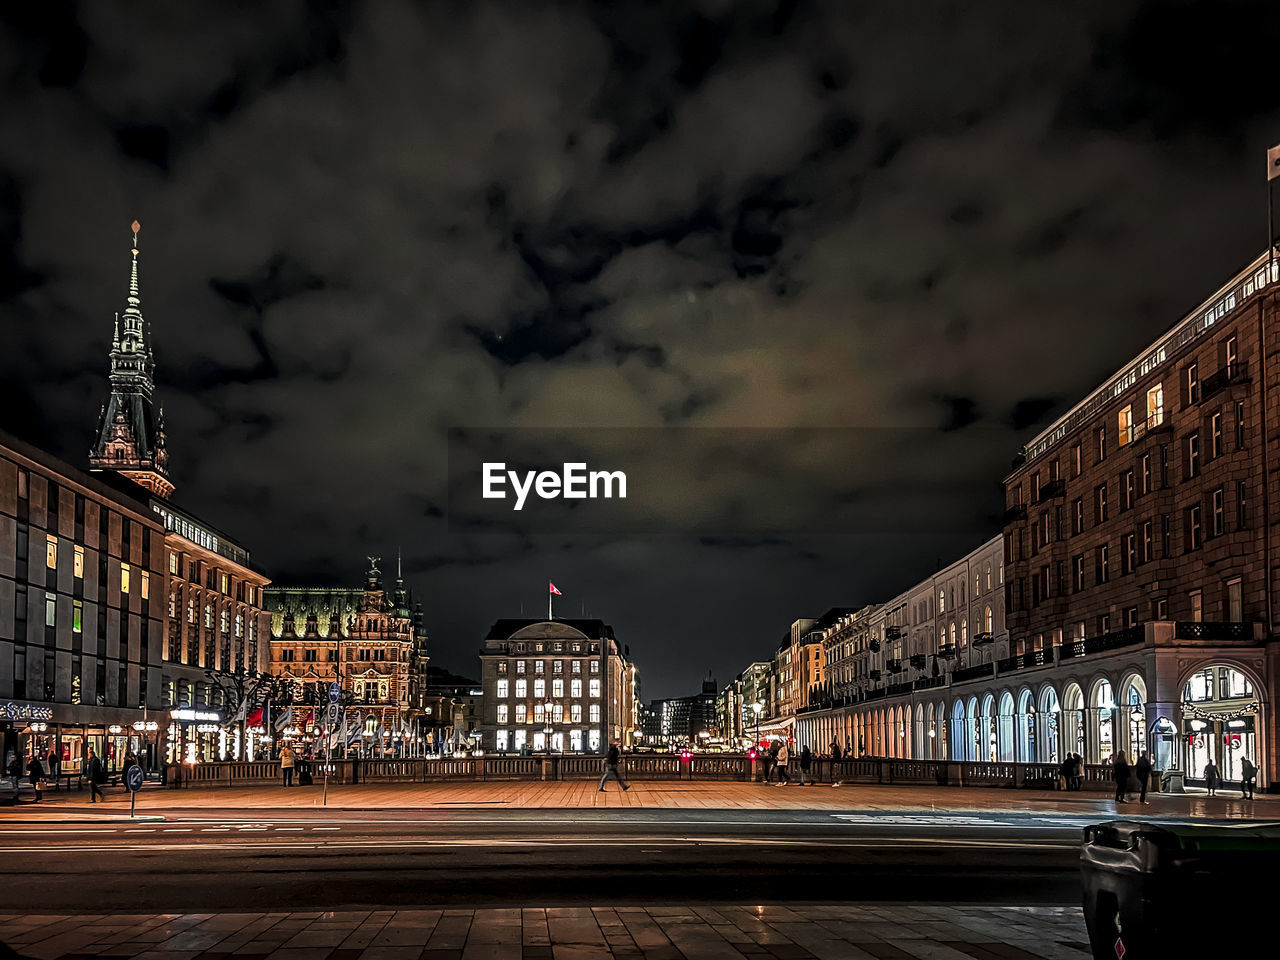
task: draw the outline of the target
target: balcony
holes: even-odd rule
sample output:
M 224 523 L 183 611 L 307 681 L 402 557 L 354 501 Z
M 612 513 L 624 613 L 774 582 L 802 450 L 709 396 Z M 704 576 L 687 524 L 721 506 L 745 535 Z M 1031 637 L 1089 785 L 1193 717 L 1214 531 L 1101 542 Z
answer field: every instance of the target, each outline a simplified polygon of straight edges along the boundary
M 905 630 L 900 626 L 888 626 L 885 630 L 885 639 L 890 640 L 895 640 L 902 639 L 905 634 Z
M 1066 491 L 1064 480 L 1058 479 L 1049 481 L 1041 486 L 1039 496 L 1038 502 L 1042 503 L 1052 498 L 1064 496 Z
M 886 692 L 888 696 L 897 696 L 907 694 L 913 691 L 913 684 L 909 681 L 892 684 L 888 686 Z
M 909 659 L 911 666 L 917 669 L 924 669 L 926 666 L 926 656 L 923 654 L 912 654 Z
M 994 642 L 994 635 L 990 632 L 983 632 L 975 635 L 973 639 L 973 644 L 975 647 L 989 645 Z
M 1017 521 L 1026 519 L 1027 515 L 1027 508 L 1025 504 L 1016 504 L 1006 509 L 1003 519 L 1006 524 Z
M 876 639 L 871 639 L 869 642 L 870 651 L 875 652 L 880 652 L 882 646 L 880 641 Z
M 1131 438 L 1128 443 L 1135 443 L 1148 435 L 1160 433 L 1171 430 L 1171 422 L 1161 413 L 1159 417 L 1153 416 L 1134 424 L 1131 429 Z
M 941 658 L 950 659 L 954 659 L 957 655 L 957 650 L 955 644 L 942 644 L 937 651 L 937 656 Z
M 1251 643 L 1255 641 L 1254 624 L 1250 622 L 1195 622 L 1177 621 L 1175 628 L 1176 639 L 1215 643 Z
M 1247 363 L 1236 362 L 1228 365 L 1203 381 L 1201 389 L 1201 401 L 1206 400 L 1234 384 L 1249 383 Z
M 899 673 L 906 669 L 906 663 L 901 658 L 891 658 L 887 660 L 885 665 L 887 670 L 892 673 Z
M 1145 641 L 1145 629 L 1142 624 L 1129 628 L 1075 641 L 1061 647 L 1061 657 L 1065 659 L 1089 655 L 1141 644 Z
M 958 669 L 952 672 L 951 676 L 952 682 L 960 682 L 992 676 L 994 672 L 994 664 L 989 662 Z
M 1048 665 L 1052 664 L 1053 659 L 1051 650 L 1039 650 L 1037 651 L 1028 651 L 1022 654 L 1008 657 L 996 662 L 996 669 L 1002 673 Z
M 879 682 L 882 677 L 882 671 L 878 669 L 873 669 L 869 671 L 869 675 L 870 679 L 874 682 Z

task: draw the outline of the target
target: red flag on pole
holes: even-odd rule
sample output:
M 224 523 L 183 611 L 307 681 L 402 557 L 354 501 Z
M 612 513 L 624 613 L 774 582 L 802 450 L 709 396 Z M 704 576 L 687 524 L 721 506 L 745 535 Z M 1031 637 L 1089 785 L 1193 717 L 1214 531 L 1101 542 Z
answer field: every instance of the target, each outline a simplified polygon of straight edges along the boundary
M 561 591 L 552 583 L 549 582 L 549 594 L 554 595 L 562 595 Z

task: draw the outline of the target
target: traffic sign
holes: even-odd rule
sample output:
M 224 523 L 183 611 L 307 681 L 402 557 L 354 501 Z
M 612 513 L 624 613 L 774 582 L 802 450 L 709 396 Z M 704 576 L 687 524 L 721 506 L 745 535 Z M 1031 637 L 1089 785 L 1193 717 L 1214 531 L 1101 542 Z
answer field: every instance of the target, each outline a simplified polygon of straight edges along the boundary
M 141 789 L 143 783 L 144 775 L 143 770 L 140 765 L 134 764 L 127 769 L 125 776 L 125 785 L 130 792 L 136 792 Z
M 327 722 L 330 724 L 336 724 L 340 717 L 340 708 L 337 703 L 333 703 L 328 707 L 327 716 Z
M 340 685 L 337 681 L 333 681 L 330 685 L 328 690 L 330 702 L 336 704 L 340 698 L 341 694 L 341 689 Z

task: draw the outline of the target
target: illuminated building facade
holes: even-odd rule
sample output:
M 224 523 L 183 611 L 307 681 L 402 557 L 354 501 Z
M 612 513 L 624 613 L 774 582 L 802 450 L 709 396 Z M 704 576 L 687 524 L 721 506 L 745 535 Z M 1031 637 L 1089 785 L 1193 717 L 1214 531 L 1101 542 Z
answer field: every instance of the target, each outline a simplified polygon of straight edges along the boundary
M 603 752 L 612 741 L 627 750 L 633 746 L 639 719 L 637 709 L 638 675 L 625 649 L 617 641 L 611 626 L 598 619 L 537 620 L 529 619 L 501 619 L 492 626 L 480 652 L 483 696 L 479 743 L 486 752 L 512 753 L 543 752 L 580 754 Z

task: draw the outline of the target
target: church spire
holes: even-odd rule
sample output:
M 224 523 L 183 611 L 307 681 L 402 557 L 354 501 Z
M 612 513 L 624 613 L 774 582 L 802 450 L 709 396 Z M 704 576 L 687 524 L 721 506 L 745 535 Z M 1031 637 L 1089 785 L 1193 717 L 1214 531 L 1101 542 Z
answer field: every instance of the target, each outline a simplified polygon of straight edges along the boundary
M 154 362 L 146 340 L 146 327 L 142 312 L 138 272 L 140 223 L 132 222 L 131 269 L 127 300 L 123 313 L 116 315 L 110 357 L 110 397 L 101 414 L 97 440 L 90 453 L 90 466 L 96 470 L 112 470 L 135 481 L 148 490 L 162 497 L 168 497 L 174 488 L 168 477 L 162 412 L 154 404 Z

